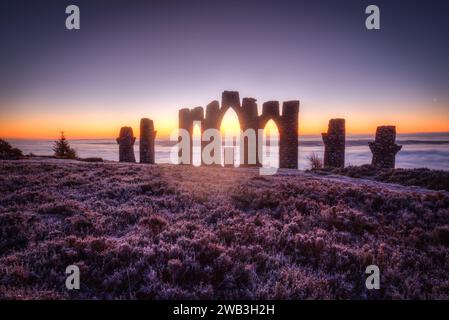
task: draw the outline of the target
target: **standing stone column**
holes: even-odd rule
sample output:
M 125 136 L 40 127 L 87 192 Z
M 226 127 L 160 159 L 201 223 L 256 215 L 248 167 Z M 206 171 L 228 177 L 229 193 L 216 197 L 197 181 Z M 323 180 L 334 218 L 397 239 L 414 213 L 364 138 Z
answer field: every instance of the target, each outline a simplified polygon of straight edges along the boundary
M 328 133 L 322 133 L 322 136 L 325 148 L 324 155 L 324 167 L 329 168 L 343 168 L 345 164 L 345 119 L 330 119 L 328 127 Z
M 136 139 L 133 135 L 133 131 L 131 127 L 122 127 L 120 131 L 120 135 L 119 136 L 116 140 L 119 145 L 119 161 L 122 162 L 136 162 L 134 152 L 134 144 Z
M 296 100 L 294 101 L 287 101 L 283 103 L 282 113 L 281 120 L 281 126 L 278 127 L 279 133 L 279 168 L 285 168 L 298 169 L 298 118 L 300 102 Z
M 377 127 L 375 141 L 368 144 L 373 154 L 372 165 L 377 166 L 381 168 L 395 168 L 395 158 L 397 153 L 401 150 L 402 146 L 395 143 L 396 135 L 396 130 L 395 126 L 381 126 Z
M 219 117 L 220 119 L 220 107 L 218 101 L 214 100 L 206 106 L 206 114 L 203 122 L 202 131 L 202 136 L 205 130 L 212 129 L 220 130 Z M 201 141 L 201 153 L 202 165 L 206 165 L 203 159 L 203 151 L 205 147 L 211 143 L 218 143 L 220 146 L 219 150 L 217 150 L 217 154 L 215 154 L 215 150 L 212 150 L 209 156 L 217 160 L 213 165 L 221 166 L 221 135 L 219 141 L 214 141 L 215 138 L 210 141 Z
M 230 107 L 239 108 L 240 108 L 240 99 L 239 92 L 235 91 L 223 91 L 222 94 L 221 108 L 224 109 L 226 109 Z
M 140 145 L 139 149 L 140 153 L 140 163 L 144 163 L 153 164 L 155 163 L 155 138 L 158 131 L 154 131 L 154 126 L 153 121 L 147 118 L 142 118 L 140 124 Z
M 183 129 L 189 132 L 189 148 L 190 154 L 189 161 L 188 159 L 186 163 L 182 159 L 183 154 L 181 148 L 178 152 L 178 156 L 181 157 L 181 160 L 179 164 L 187 164 L 191 165 L 192 164 L 193 154 L 192 156 L 193 150 L 193 143 L 192 139 L 193 131 L 193 122 L 191 118 L 190 109 L 186 108 L 182 108 L 184 109 L 179 110 L 179 129 Z M 181 137 L 179 137 L 178 142 L 181 142 Z
M 239 138 L 240 142 L 240 166 L 245 167 L 251 167 L 260 166 L 258 155 L 258 129 L 259 125 L 258 120 L 258 113 L 256 99 L 252 98 L 243 98 L 242 104 L 241 115 L 241 119 L 242 123 L 240 123 L 242 134 Z

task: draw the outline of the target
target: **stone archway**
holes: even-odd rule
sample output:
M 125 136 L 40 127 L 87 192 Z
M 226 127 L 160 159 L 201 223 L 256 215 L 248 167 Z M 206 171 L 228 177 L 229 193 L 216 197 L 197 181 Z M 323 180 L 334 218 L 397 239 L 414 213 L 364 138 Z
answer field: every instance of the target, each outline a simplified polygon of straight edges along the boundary
M 282 115 L 279 113 L 279 101 L 270 101 L 263 104 L 263 110 L 260 116 L 258 114 L 256 100 L 252 98 L 246 98 L 240 103 L 239 93 L 235 91 L 224 91 L 222 94 L 221 106 L 216 99 L 206 106 L 206 116 L 201 106 L 193 109 L 181 109 L 179 112 L 179 128 L 187 130 L 192 138 L 194 121 L 201 121 L 201 127 L 202 131 L 209 129 L 215 129 L 219 130 L 225 113 L 230 107 L 235 111 L 239 120 L 241 130 L 245 133 L 249 128 L 255 131 L 257 141 L 255 153 L 258 154 L 258 135 L 259 129 L 262 129 L 269 120 L 273 120 L 277 125 L 279 132 L 279 168 L 298 168 L 298 125 L 299 103 L 297 100 L 284 102 L 282 108 Z M 254 152 L 254 150 L 249 150 L 248 143 L 243 143 L 241 166 L 261 166 L 256 156 L 255 164 L 251 161 L 250 152 Z

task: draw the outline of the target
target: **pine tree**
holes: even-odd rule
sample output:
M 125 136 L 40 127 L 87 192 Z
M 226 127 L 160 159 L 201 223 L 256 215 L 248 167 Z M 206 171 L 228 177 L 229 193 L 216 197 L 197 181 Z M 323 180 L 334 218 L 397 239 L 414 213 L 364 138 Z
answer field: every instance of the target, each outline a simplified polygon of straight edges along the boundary
M 76 152 L 75 150 L 70 147 L 69 143 L 66 139 L 64 135 L 64 132 L 62 130 L 60 139 L 57 141 L 55 141 L 55 146 L 54 144 L 53 151 L 55 152 L 55 156 L 57 157 L 70 159 L 74 159 L 77 157 Z

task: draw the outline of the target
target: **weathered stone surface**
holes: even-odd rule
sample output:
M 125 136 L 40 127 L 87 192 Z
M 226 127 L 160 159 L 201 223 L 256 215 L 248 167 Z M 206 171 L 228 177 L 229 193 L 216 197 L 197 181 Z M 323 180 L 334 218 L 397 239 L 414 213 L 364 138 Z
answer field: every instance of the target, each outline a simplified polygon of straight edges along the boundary
M 269 117 L 279 117 L 279 101 L 269 101 L 264 103 L 263 102 L 262 112 L 262 116 Z
M 240 165 L 244 167 L 251 167 L 260 166 L 259 160 L 257 156 L 258 152 L 258 142 L 257 144 L 259 123 L 257 106 L 256 99 L 252 98 L 243 98 L 242 104 L 241 115 L 241 121 L 240 126 L 243 134 L 243 139 L 240 146 L 241 150 L 240 155 Z M 254 132 L 255 140 L 254 146 L 250 146 L 250 142 L 248 136 L 249 132 L 245 131 L 250 130 Z
M 134 152 L 134 144 L 136 139 L 133 134 L 133 131 L 131 127 L 122 127 L 120 131 L 119 137 L 116 140 L 119 145 L 119 161 L 122 162 L 136 162 Z
M 345 119 L 330 119 L 328 127 L 328 133 L 322 133 L 322 136 L 325 148 L 324 155 L 324 167 L 331 168 L 343 168 L 345 164 Z
M 249 119 L 257 119 L 258 115 L 258 113 L 256 99 L 252 98 L 244 97 L 242 103 L 242 112 L 248 120 Z
M 179 127 L 180 129 L 184 129 L 190 132 L 193 130 L 193 122 L 191 118 L 191 113 L 189 109 L 188 108 L 184 108 L 180 110 L 179 111 Z
M 228 109 L 226 108 L 232 107 L 236 107 L 236 108 L 240 107 L 240 101 L 239 92 L 235 91 L 224 91 L 222 94 L 222 99 L 221 108 Z
M 287 168 L 298 169 L 298 118 L 300 102 L 296 100 L 294 101 L 288 101 L 283 103 L 282 114 L 280 121 L 280 125 L 278 125 L 279 133 L 279 168 Z
M 401 150 L 402 146 L 395 144 L 396 136 L 396 126 L 381 126 L 377 128 L 376 133 L 375 141 L 368 144 L 372 153 L 373 153 L 372 164 L 373 165 L 383 168 L 395 168 L 395 162 L 396 154 Z
M 198 121 L 202 122 L 204 118 L 204 112 L 203 107 L 197 107 L 191 110 L 191 117 L 192 121 Z
M 203 121 L 202 128 L 202 133 L 208 129 L 213 129 L 220 130 L 220 106 L 218 101 L 214 100 L 206 106 L 206 116 Z M 219 165 L 221 162 L 221 151 L 216 156 L 212 149 L 210 156 L 217 159 L 216 165 Z M 204 148 L 211 142 L 209 141 L 205 141 L 201 140 L 201 152 L 203 153 Z M 203 160 L 202 158 L 202 165 L 206 165 Z M 221 140 L 219 143 L 221 144 Z
M 205 119 L 207 128 L 217 128 L 217 130 L 219 126 L 218 121 L 220 114 L 220 106 L 218 101 L 214 100 L 206 106 L 206 117 Z
M 140 124 L 140 143 L 139 147 L 140 155 L 140 163 L 144 163 L 153 164 L 155 163 L 155 140 L 157 132 L 154 129 L 154 125 L 152 120 L 146 118 L 142 118 Z
M 180 164 L 192 164 L 193 154 L 192 156 L 193 148 L 192 138 L 193 134 L 193 122 L 190 109 L 186 108 L 182 108 L 184 109 L 179 110 L 179 127 L 180 131 L 182 129 L 186 130 L 189 134 L 191 143 L 190 144 L 190 157 L 187 163 L 183 162 L 182 151 L 183 150 L 179 150 L 178 155 L 181 159 Z M 179 143 L 181 140 L 181 136 L 178 141 Z

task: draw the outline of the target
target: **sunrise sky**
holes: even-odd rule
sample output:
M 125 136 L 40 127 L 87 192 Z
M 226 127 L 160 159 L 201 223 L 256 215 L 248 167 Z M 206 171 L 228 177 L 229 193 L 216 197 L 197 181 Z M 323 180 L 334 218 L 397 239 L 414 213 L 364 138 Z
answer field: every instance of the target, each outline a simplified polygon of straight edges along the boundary
M 239 0 L 215 1 L 171 0 L 151 1 L 97 0 L 93 1 L 59 0 L 39 1 L 7 0 L 0 3 L 0 136 L 7 138 L 54 138 L 63 129 L 70 138 L 116 138 L 121 126 L 132 126 L 137 136 L 140 118 L 146 117 L 154 119 L 159 138 L 168 137 L 172 129 L 177 128 L 178 110 L 183 107 L 206 106 L 211 100 L 219 100 L 223 90 L 238 90 L 241 97 L 255 97 L 260 105 L 266 100 L 300 100 L 300 134 L 315 134 L 325 131 L 330 118 L 345 117 L 348 133 L 373 133 L 378 125 L 395 124 L 399 132 L 436 132 L 449 131 L 449 18 L 449 2 L 441 0 L 427 1 L 330 1 Z M 81 31 L 65 30 L 65 7 L 70 4 L 78 4 L 81 11 Z M 381 9 L 381 31 L 368 31 L 365 27 L 365 7 L 376 3 Z

